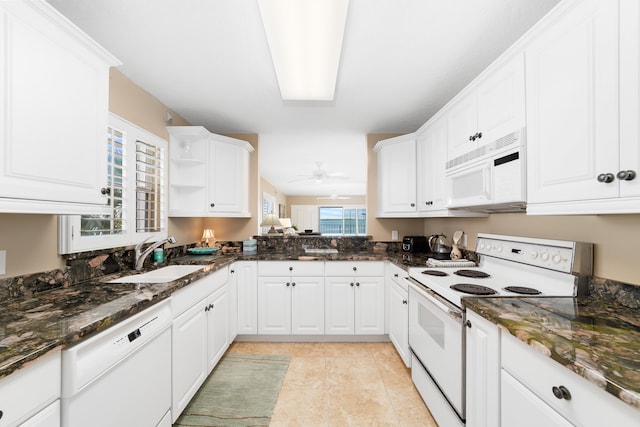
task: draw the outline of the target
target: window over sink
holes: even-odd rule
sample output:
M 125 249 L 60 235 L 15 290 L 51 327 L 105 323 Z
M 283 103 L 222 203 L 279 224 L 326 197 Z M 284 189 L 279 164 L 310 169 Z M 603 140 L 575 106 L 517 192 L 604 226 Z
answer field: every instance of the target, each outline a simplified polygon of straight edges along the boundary
M 110 114 L 107 136 L 107 186 L 104 191 L 109 195 L 105 214 L 59 216 L 59 250 L 61 254 L 123 246 L 134 244 L 148 237 L 158 240 L 167 236 L 167 153 L 168 145 L 166 141 L 138 127 L 115 115 Z

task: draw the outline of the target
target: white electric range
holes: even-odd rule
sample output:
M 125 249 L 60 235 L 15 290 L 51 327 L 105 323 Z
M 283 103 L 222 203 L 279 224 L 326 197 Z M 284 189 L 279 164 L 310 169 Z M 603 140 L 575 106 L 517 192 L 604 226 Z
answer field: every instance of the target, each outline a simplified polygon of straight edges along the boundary
M 439 425 L 464 426 L 466 418 L 465 386 L 465 315 L 461 299 L 466 296 L 483 296 L 487 297 L 504 296 L 572 296 L 586 294 L 588 277 L 592 274 L 593 244 L 566 241 L 486 234 L 477 234 L 476 251 L 480 258 L 477 266 L 463 267 L 413 267 L 409 269 L 409 343 L 412 354 L 412 379 Z

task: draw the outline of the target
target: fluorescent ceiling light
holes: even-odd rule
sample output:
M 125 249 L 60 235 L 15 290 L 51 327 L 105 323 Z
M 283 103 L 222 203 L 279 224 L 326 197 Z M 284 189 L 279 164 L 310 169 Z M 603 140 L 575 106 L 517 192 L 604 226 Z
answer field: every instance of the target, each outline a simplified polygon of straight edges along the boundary
M 348 0 L 258 0 L 264 26 L 281 93 L 282 100 L 333 100 L 348 6 Z

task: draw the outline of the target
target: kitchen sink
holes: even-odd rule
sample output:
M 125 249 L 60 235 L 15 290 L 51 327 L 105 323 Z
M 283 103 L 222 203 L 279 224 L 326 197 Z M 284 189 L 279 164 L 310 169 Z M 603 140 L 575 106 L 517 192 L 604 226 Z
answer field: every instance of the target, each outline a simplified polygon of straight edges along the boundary
M 204 266 L 196 265 L 172 265 L 153 270 L 145 273 L 129 275 L 108 281 L 107 283 L 160 283 L 173 281 L 204 268 Z

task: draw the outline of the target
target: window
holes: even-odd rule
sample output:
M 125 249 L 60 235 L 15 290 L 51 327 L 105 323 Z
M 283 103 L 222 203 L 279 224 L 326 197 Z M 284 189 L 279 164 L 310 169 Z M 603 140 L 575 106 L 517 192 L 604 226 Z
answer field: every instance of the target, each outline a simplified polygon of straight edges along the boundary
M 319 207 L 319 230 L 321 234 L 338 235 L 366 235 L 366 208 L 362 207 L 325 206 L 324 206 Z
M 107 135 L 106 154 L 107 159 L 106 178 L 108 196 L 106 213 L 78 216 L 61 216 L 59 221 L 60 229 L 60 254 L 130 245 L 137 243 L 148 237 L 158 240 L 167 236 L 167 199 L 166 194 L 167 178 L 166 174 L 167 142 L 114 115 L 110 115 Z

